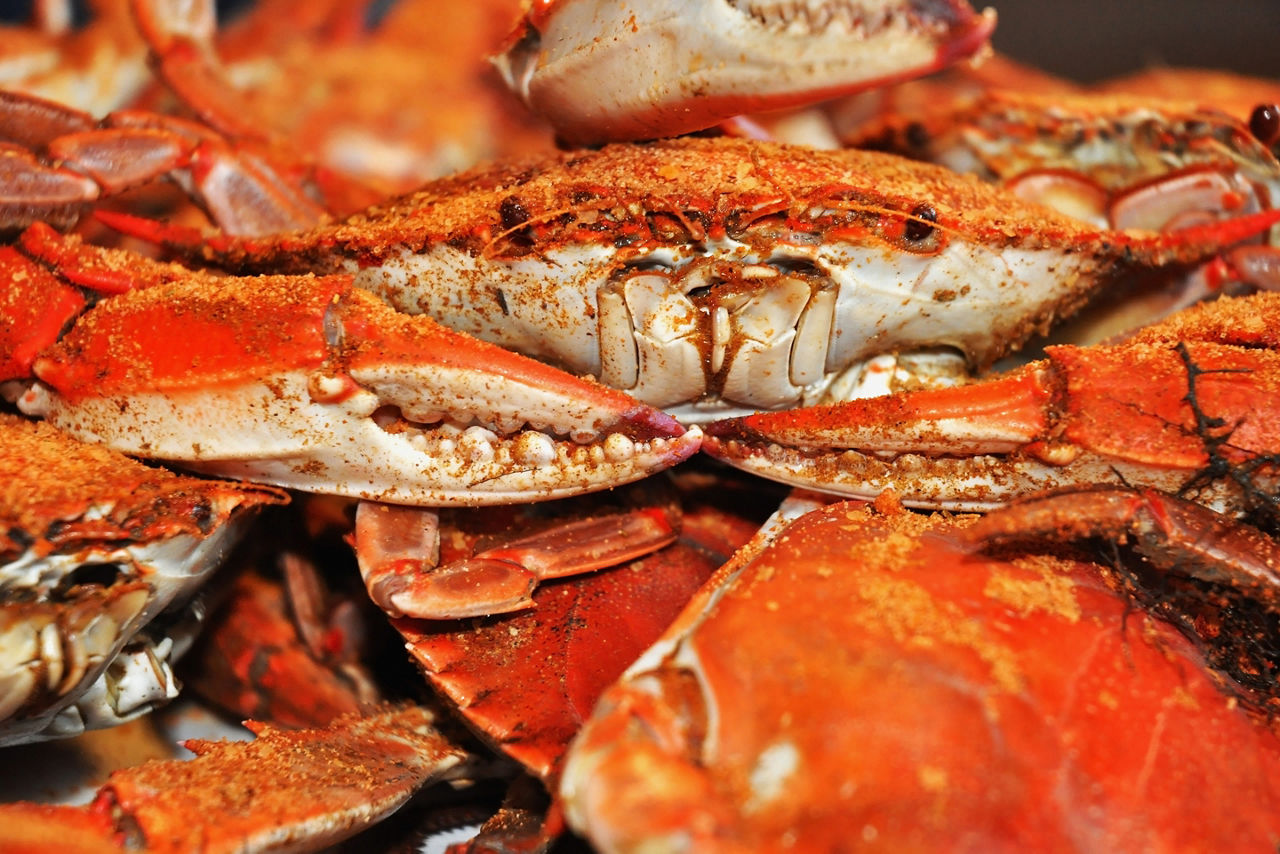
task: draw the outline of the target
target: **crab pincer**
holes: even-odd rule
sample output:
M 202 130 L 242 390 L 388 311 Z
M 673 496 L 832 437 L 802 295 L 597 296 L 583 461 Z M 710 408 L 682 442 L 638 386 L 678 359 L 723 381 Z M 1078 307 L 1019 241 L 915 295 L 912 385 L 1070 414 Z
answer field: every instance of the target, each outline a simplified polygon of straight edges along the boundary
M 710 424 L 704 446 L 709 453 L 740 467 L 782 481 L 849 496 L 872 497 L 890 487 L 909 505 L 970 510 L 990 509 L 1019 497 L 1051 489 L 1096 484 L 1148 487 L 1184 494 L 1215 510 L 1239 512 L 1276 482 L 1280 435 L 1274 415 L 1280 403 L 1280 358 L 1273 324 L 1280 311 L 1280 294 L 1261 293 L 1196 306 L 1111 347 L 1049 346 L 1046 359 L 983 382 L 946 389 L 924 390 L 784 413 L 761 414 Z
M 666 137 L 703 129 L 740 114 L 800 106 L 936 71 L 985 50 L 996 20 L 993 9 L 978 15 L 964 0 L 864 0 L 835 4 L 815 2 L 759 4 L 712 0 L 701 2 L 602 3 L 591 0 L 558 0 L 534 4 L 495 62 L 511 87 L 535 112 L 549 119 L 563 140 L 577 144 Z M 646 85 L 636 85 L 636 69 L 646 69 Z
M 427 318 L 401 315 L 342 275 L 235 279 L 195 273 L 168 279 L 173 268 L 108 254 L 128 262 L 141 278 L 158 271 L 159 278 L 139 282 L 140 288 L 96 303 L 58 342 L 40 350 L 31 363 L 36 381 L 20 395 L 19 406 L 75 435 L 129 453 L 225 476 L 295 488 L 397 503 L 475 505 L 546 499 L 600 489 L 643 478 L 696 452 L 701 434 L 619 392 L 447 329 Z

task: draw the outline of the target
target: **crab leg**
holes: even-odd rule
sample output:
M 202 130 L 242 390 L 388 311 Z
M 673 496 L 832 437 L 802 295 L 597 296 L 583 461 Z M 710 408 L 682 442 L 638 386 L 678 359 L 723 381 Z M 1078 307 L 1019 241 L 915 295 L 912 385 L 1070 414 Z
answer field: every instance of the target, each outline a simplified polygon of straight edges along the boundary
M 1045 360 L 987 382 L 941 390 L 928 390 L 802 410 L 729 419 L 709 426 L 704 446 L 709 453 L 745 469 L 790 483 L 856 497 L 871 497 L 892 488 L 910 505 L 959 509 L 989 509 L 1019 496 L 1048 489 L 1093 484 L 1144 486 L 1189 494 L 1214 509 L 1240 511 L 1259 490 L 1274 489 L 1280 437 L 1275 414 L 1280 406 L 1280 352 L 1270 324 L 1280 315 L 1280 295 L 1264 293 L 1245 298 L 1221 300 L 1180 314 L 1125 343 L 1107 347 L 1050 347 Z
M 655 478 L 610 493 L 611 506 L 666 506 L 682 515 L 678 540 L 633 559 L 618 557 L 619 566 L 540 586 L 532 593 L 533 606 L 520 612 L 451 622 L 400 619 L 392 620 L 430 683 L 451 702 L 479 734 L 551 786 L 563 753 L 599 696 L 673 620 L 688 600 L 739 545 L 754 536 L 773 501 L 763 496 L 754 478 L 728 477 L 707 481 L 683 467 L 670 478 Z M 464 509 L 442 511 L 441 562 L 456 561 L 530 531 L 573 528 L 572 520 L 599 518 L 605 509 L 597 495 L 554 503 L 506 508 L 499 512 Z M 653 494 L 655 482 L 669 487 Z
M 10 143 L 0 151 L 0 162 L 5 178 L 5 194 L 0 197 L 0 229 L 17 229 L 39 221 L 69 228 L 98 198 L 113 195 L 171 174 L 203 209 L 229 233 L 257 235 L 313 226 L 327 218 L 326 208 L 309 198 L 315 176 L 290 157 L 254 140 L 232 141 L 197 123 L 138 110 L 120 110 L 99 121 L 87 113 L 28 95 L 0 90 L 0 142 Z
M 301 554 L 288 551 L 275 556 L 283 580 L 275 578 L 262 561 L 234 567 L 236 571 L 212 597 L 211 617 L 184 663 L 184 678 L 188 688 L 202 699 L 237 719 L 249 718 L 289 729 L 326 725 L 342 715 L 371 711 L 383 702 L 383 694 L 363 660 L 376 661 L 364 616 L 377 620 L 381 615 L 328 587 L 311 561 Z M 328 597 L 336 599 L 335 606 L 321 613 Z
M 519 536 L 465 558 L 437 565 L 440 546 L 439 522 L 435 512 L 421 508 L 362 502 L 357 510 L 354 542 L 361 572 L 373 601 L 393 616 L 410 616 L 425 619 L 448 619 L 501 613 L 533 607 L 532 592 L 541 580 L 584 573 L 630 561 L 671 544 L 679 534 L 676 508 L 657 505 L 597 514 L 560 523 L 552 529 Z
M 511 38 L 511 48 L 494 60 L 509 84 L 535 112 L 548 118 L 564 141 L 577 144 L 665 137 L 706 128 L 738 114 L 795 107 L 935 71 L 983 50 L 996 22 L 994 10 L 978 15 L 962 0 L 923 3 L 912 0 L 858 0 L 854 2 L 746 3 L 721 0 L 690 2 L 601 3 L 588 0 L 561 0 L 536 4 Z M 636 85 L 636 69 L 645 69 L 645 85 Z
M 59 343 L 43 349 L 32 365 L 38 381 L 22 394 L 18 405 L 79 437 L 124 451 L 230 477 L 397 503 L 474 505 L 545 499 L 600 489 L 635 480 L 680 461 L 696 451 L 701 436 L 628 396 L 442 327 L 427 318 L 400 315 L 369 293 L 353 287 L 350 276 L 231 279 L 194 275 L 106 299 L 82 317 Z
M 984 517 L 963 532 L 962 538 L 989 551 L 1008 544 L 1051 540 L 1072 541 L 1096 536 L 1120 542 L 1131 538 L 1139 551 L 1166 571 L 1232 587 L 1251 598 L 1274 606 L 1280 596 L 1280 543 L 1260 532 L 1197 504 L 1155 491 L 1100 487 L 1029 498 Z

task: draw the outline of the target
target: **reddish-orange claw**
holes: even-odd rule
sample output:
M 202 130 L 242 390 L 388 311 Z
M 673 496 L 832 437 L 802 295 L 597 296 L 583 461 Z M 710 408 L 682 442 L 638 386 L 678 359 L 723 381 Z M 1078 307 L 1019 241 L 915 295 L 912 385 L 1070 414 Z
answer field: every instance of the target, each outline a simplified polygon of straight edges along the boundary
M 1087 348 L 1064 346 L 1048 348 L 1046 359 L 1000 377 L 944 390 L 920 391 L 784 413 L 761 414 L 709 425 L 704 450 L 749 471 L 815 489 L 866 499 L 892 488 L 907 505 L 988 510 L 1015 498 L 1049 489 L 1096 484 L 1144 486 L 1188 494 L 1216 509 L 1245 510 L 1252 490 L 1269 491 L 1277 475 L 1280 433 L 1274 413 L 1280 406 L 1280 350 L 1273 330 L 1280 313 L 1280 294 L 1261 293 L 1192 308 L 1119 344 Z

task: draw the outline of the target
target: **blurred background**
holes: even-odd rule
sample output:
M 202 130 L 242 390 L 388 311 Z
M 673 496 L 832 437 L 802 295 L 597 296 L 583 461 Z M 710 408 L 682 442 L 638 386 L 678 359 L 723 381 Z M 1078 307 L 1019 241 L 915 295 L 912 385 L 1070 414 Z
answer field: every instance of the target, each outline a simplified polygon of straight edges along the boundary
M 1040 0 L 976 0 L 974 6 L 992 5 L 998 10 L 1000 20 L 994 41 L 1000 51 L 1058 74 L 1088 82 L 1157 64 L 1194 65 L 1230 69 L 1254 75 L 1280 78 L 1280 0 L 1058 0 L 1052 3 Z M 22 21 L 30 6 L 30 0 L 0 0 L 0 19 Z M 219 7 L 229 14 L 251 0 L 220 0 Z M 374 14 L 394 0 L 373 0 L 368 3 Z
M 1088 82 L 1155 65 L 1186 65 L 1228 69 L 1259 76 L 1280 78 L 1280 0 L 1061 0 L 1051 3 L 1044 0 L 971 0 L 974 6 L 991 5 L 1000 14 L 994 42 L 998 50 L 1051 72 Z

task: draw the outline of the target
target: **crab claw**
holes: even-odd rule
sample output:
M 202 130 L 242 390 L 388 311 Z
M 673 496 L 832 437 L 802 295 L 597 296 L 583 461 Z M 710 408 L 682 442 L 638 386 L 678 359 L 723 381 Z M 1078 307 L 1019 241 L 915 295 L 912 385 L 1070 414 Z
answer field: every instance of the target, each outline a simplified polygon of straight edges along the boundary
M 624 394 L 446 329 L 427 318 L 400 315 L 370 294 L 353 287 L 350 277 L 270 277 L 243 280 L 193 276 L 190 280 L 143 288 L 100 303 L 33 363 L 37 381 L 18 401 L 27 414 L 41 415 L 76 436 L 132 453 L 226 476 L 394 503 L 464 505 L 541 500 L 596 490 L 632 481 L 678 462 L 697 451 L 701 434 Z
M 1049 347 L 1046 359 L 992 380 L 948 389 L 919 391 L 795 411 L 756 415 L 709 424 L 703 446 L 707 452 L 736 466 L 781 481 L 848 496 L 871 497 L 890 487 L 909 505 L 966 510 L 987 510 L 1021 496 L 1050 489 L 1105 484 L 1147 487 L 1185 494 L 1219 511 L 1240 511 L 1258 490 L 1274 489 L 1280 449 L 1280 353 L 1266 324 L 1280 317 L 1280 295 L 1270 293 L 1198 306 L 1124 344 L 1102 347 Z
M 593 2 L 589 0 L 558 0 L 536 4 L 511 38 L 508 50 L 494 60 L 508 83 L 534 111 L 548 119 L 565 142 L 579 144 L 661 138 L 707 128 L 739 114 L 797 107 L 936 71 L 984 49 L 996 22 L 993 9 L 978 15 L 964 0 L 857 0 L 853 2 L 744 3 L 733 0 L 704 0 L 700 2 Z M 643 69 L 644 79 L 638 86 L 637 71 Z

